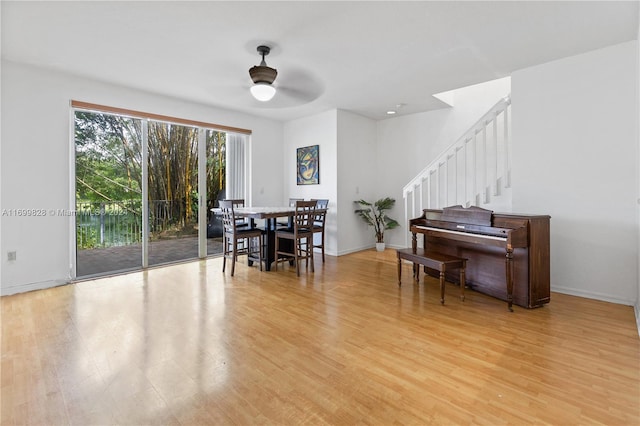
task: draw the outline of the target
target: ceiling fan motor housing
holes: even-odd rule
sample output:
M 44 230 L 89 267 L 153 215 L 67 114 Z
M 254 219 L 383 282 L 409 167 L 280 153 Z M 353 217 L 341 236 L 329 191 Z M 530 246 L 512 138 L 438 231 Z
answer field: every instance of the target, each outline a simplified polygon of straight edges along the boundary
M 277 75 L 277 70 L 273 68 L 267 66 L 264 57 L 270 53 L 270 48 L 267 46 L 258 46 L 257 50 L 262 56 L 262 62 L 257 66 L 253 66 L 249 71 L 252 80 L 254 84 L 263 83 L 272 84 L 275 79 Z
M 275 79 L 277 75 L 277 70 L 273 68 L 263 65 L 253 66 L 249 71 L 252 81 L 256 84 L 261 83 L 265 83 L 272 84 Z

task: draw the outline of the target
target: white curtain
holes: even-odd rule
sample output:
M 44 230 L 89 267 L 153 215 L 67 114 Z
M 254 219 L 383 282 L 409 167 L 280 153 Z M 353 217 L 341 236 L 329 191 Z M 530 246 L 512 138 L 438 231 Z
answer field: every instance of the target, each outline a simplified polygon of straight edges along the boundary
M 227 133 L 226 144 L 226 199 L 246 199 L 246 159 L 245 152 L 246 148 L 247 136 L 242 134 L 231 133 Z

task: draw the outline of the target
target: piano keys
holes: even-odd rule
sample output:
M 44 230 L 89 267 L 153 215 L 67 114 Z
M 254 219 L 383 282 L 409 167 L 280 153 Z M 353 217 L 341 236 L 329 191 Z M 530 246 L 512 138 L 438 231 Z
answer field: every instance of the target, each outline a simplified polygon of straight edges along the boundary
M 550 216 L 494 213 L 490 210 L 474 207 L 451 206 L 440 210 L 424 208 L 422 216 L 409 221 L 413 248 L 418 247 L 417 234 L 422 234 L 422 245 L 431 250 L 469 259 L 466 268 L 466 285 L 472 289 L 507 301 L 510 311 L 513 304 L 527 308 L 539 307 L 550 301 L 550 250 L 549 227 Z M 457 277 L 452 274 L 446 278 L 451 281 L 456 281 Z M 438 271 L 427 270 L 426 273 L 436 276 Z

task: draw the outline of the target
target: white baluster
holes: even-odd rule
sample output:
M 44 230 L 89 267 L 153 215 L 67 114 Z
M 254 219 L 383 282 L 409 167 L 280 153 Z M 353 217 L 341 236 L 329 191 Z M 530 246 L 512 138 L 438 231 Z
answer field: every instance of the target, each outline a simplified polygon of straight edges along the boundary
M 489 180 L 488 173 L 488 162 L 487 145 L 487 141 L 486 122 L 482 129 L 483 137 L 483 160 L 484 176 L 482 188 L 483 193 L 482 194 L 482 202 L 485 204 L 489 202 L 487 188 Z
M 426 208 L 431 208 L 431 182 L 432 182 L 431 178 L 431 174 L 430 172 L 427 176 L 427 201 Z
M 509 129 L 510 121 L 510 116 L 509 112 L 510 104 L 507 104 L 504 110 L 504 161 L 505 173 L 504 171 L 505 179 L 505 188 L 511 188 L 511 177 L 510 154 L 510 134 Z
M 424 188 L 423 183 L 424 181 L 422 177 L 421 178 L 420 183 L 419 202 L 419 207 L 418 212 L 421 212 L 424 207 L 423 200 L 423 194 Z
M 493 195 L 495 196 L 499 195 L 498 182 L 498 136 L 497 113 L 492 120 L 493 130 L 494 154 L 495 154 L 494 169 L 493 167 L 494 176 L 491 182 L 493 189 Z
M 404 223 L 407 224 L 409 223 L 409 219 L 407 197 L 407 196 L 406 192 L 403 198 L 404 204 Z M 405 247 L 407 247 L 409 242 L 409 232 L 405 232 Z
M 436 173 L 436 203 L 435 208 L 439 208 L 441 207 L 440 202 L 440 164 L 438 164 L 438 167 Z
M 411 210 L 414 217 L 416 212 L 418 208 L 418 195 L 417 193 L 419 189 L 419 183 L 415 182 L 411 196 Z

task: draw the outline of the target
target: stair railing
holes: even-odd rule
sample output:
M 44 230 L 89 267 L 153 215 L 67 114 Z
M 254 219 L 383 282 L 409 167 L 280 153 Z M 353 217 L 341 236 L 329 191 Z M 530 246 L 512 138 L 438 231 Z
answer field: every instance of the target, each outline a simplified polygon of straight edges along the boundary
M 511 97 L 507 96 L 499 101 L 460 137 L 417 175 L 403 188 L 405 223 L 411 218 L 420 216 L 424 208 L 440 208 L 461 203 L 464 207 L 486 205 L 511 186 Z

